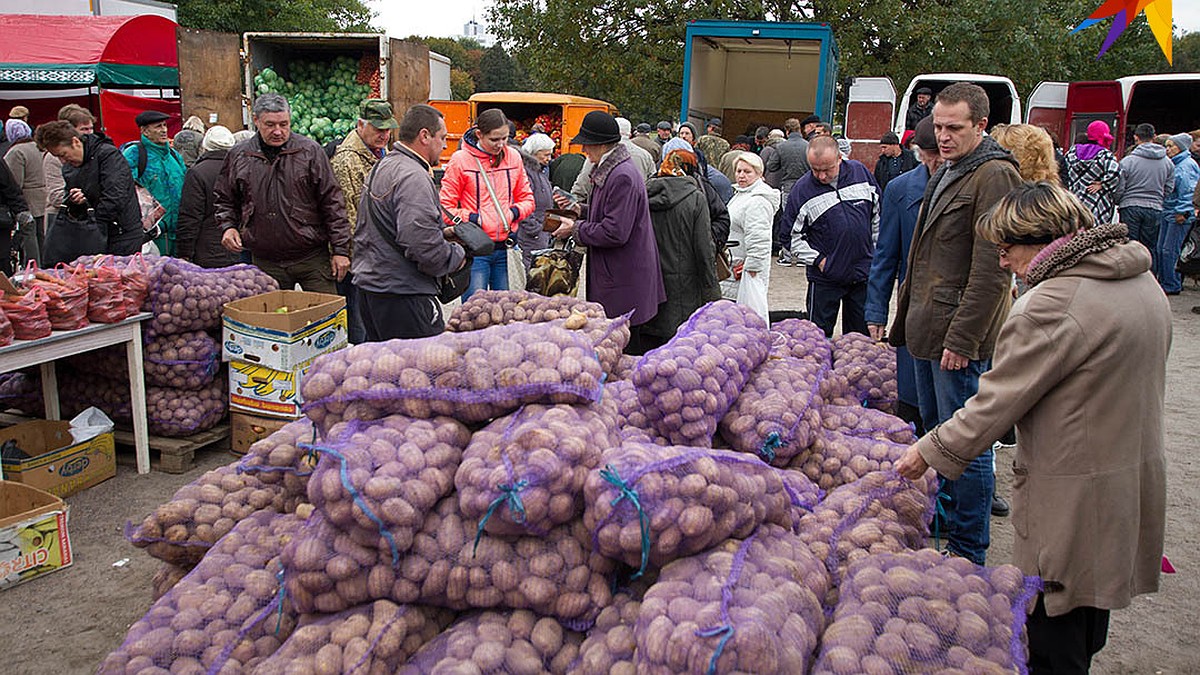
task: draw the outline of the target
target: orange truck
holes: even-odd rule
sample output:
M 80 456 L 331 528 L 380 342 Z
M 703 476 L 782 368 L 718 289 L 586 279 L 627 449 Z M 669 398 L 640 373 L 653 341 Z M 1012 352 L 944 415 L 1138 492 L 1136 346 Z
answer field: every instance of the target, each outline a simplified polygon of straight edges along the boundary
M 447 145 L 440 162 L 444 165 L 460 146 L 462 137 L 473 124 L 478 114 L 485 110 L 499 107 L 518 127 L 518 139 L 523 139 L 535 123 L 540 123 L 558 144 L 555 155 L 571 152 L 582 152 L 582 146 L 570 144 L 570 140 L 578 133 L 584 117 L 590 112 L 600 110 L 614 115 L 618 114 L 616 107 L 605 101 L 566 94 L 531 92 L 489 92 L 474 94 L 466 101 L 433 100 L 428 103 L 444 113 L 448 134 Z

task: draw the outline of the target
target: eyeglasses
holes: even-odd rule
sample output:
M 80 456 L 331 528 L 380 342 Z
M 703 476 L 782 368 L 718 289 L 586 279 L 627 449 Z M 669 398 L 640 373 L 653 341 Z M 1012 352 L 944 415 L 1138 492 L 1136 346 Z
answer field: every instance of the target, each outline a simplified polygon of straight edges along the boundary
M 1007 258 L 1010 250 L 1013 245 L 1011 244 L 996 244 L 999 254 L 999 258 Z

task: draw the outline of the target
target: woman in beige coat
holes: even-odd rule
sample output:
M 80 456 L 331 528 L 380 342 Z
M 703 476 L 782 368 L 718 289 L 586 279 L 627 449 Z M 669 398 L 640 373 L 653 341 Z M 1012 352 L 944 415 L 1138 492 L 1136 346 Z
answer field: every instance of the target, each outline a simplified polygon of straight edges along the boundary
M 1158 590 L 1165 516 L 1163 413 L 1166 361 L 1171 341 L 1171 315 L 1166 299 L 1150 273 L 1151 257 L 1145 247 L 1129 242 L 1124 224 L 1093 225 L 1092 213 L 1058 184 L 1041 181 L 1014 188 L 977 227 L 979 235 L 997 245 L 1001 265 L 1025 280 L 1030 289 L 1016 302 L 999 335 L 992 369 L 981 378 L 977 394 L 950 419 L 919 440 L 896 466 L 905 476 L 918 477 L 930 466 L 953 480 L 978 453 L 1015 423 L 1018 434 L 1013 486 L 1014 563 L 1027 574 L 1042 577 L 1045 587 L 1028 622 L 1031 673 L 1087 672 L 1092 657 L 1106 642 L 1109 610 L 1127 607 L 1133 596 Z

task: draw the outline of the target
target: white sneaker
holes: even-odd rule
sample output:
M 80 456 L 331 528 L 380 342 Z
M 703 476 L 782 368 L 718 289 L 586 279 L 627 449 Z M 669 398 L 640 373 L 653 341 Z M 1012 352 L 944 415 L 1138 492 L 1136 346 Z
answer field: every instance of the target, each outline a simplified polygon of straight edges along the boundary
M 795 262 L 791 253 L 786 249 L 782 249 L 779 254 L 777 263 L 781 266 L 794 266 Z

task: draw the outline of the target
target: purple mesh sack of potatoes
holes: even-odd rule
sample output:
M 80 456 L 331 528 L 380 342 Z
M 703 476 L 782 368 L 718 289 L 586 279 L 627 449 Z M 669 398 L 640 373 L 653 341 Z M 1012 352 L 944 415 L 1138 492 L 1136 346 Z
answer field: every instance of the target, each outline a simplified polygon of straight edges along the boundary
M 152 339 L 156 336 L 217 329 L 221 327 L 223 307 L 229 302 L 277 290 L 277 282 L 254 265 L 240 264 L 222 268 L 208 269 L 175 258 L 162 258 L 151 267 L 149 292 L 144 308 L 153 314 L 145 328 L 146 335 Z
M 916 442 L 915 426 L 889 413 L 859 405 L 847 406 L 825 405 L 820 408 L 821 425 L 823 429 L 848 435 L 889 441 L 909 445 Z
M 776 466 L 786 466 L 791 459 L 812 445 L 821 424 L 819 411 L 821 407 L 820 386 L 826 367 L 815 362 L 786 357 L 770 358 L 755 370 L 734 404 L 721 420 L 719 427 L 722 436 L 734 450 L 758 455 L 764 461 Z
M 595 625 L 587 634 L 579 650 L 579 656 L 569 672 L 580 675 L 637 675 L 634 660 L 636 645 L 635 631 L 641 606 L 640 594 L 636 596 L 628 593 L 620 593 L 613 597 L 613 603 L 604 608 L 597 617 Z
M 821 328 L 811 321 L 804 319 L 787 319 L 773 323 L 770 328 L 775 337 L 772 347 L 772 354 L 776 356 L 787 356 L 826 365 L 832 365 L 833 347 Z
M 963 558 L 945 557 L 932 548 L 914 552 L 873 555 L 850 566 L 831 624 L 826 628 L 813 673 L 824 675 L 901 673 L 905 672 L 1028 673 L 1026 619 L 1042 585 L 1037 577 L 1026 577 L 1015 566 L 980 567 Z
M 433 675 L 455 673 L 475 673 L 484 674 L 519 673 L 555 675 L 565 675 L 578 654 L 583 635 L 566 628 L 550 617 L 539 617 L 529 610 L 489 611 L 463 616 L 440 635 L 420 649 L 407 664 L 396 671 L 399 675 Z
M 867 406 L 895 414 L 898 399 L 896 353 L 895 348 L 857 333 L 848 333 L 833 339 L 834 370 L 846 378 L 849 384 L 851 397 Z
M 311 475 L 319 459 L 319 455 L 310 447 L 300 446 L 316 442 L 315 428 L 308 418 L 301 418 L 284 426 L 267 437 L 252 444 L 237 465 L 237 472 L 256 476 L 264 484 L 282 486 L 286 495 L 307 498 L 307 486 Z
M 852 483 L 873 472 L 890 470 L 909 447 L 909 443 L 896 443 L 886 439 L 850 435 L 837 431 L 823 429 L 818 432 L 811 448 L 794 458 L 788 467 L 802 473 L 822 490 L 827 492 L 840 486 Z

